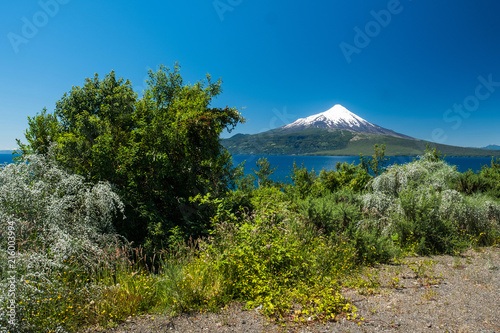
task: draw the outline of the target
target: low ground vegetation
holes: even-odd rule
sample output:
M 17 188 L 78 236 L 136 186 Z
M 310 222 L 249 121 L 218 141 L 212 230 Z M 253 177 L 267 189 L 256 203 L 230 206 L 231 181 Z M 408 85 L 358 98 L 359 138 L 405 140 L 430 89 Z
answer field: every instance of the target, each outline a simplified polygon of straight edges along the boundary
M 199 204 L 212 207 L 211 231 L 208 237 L 185 241 L 173 238 L 174 244 L 151 259 L 114 231 L 113 218 L 126 218 L 121 200 L 108 183 L 90 183 L 80 176 L 70 174 L 59 168 L 50 152 L 45 155 L 29 155 L 26 160 L 3 167 L 0 172 L 0 213 L 2 217 L 1 267 L 8 267 L 7 225 L 14 225 L 18 250 L 16 258 L 16 304 L 15 331 L 20 332 L 44 331 L 71 332 L 86 326 L 111 327 L 131 316 L 147 313 L 174 315 L 187 312 L 215 312 L 234 301 L 242 301 L 248 309 L 257 309 L 273 321 L 284 324 L 345 319 L 361 323 L 356 306 L 340 293 L 347 285 L 368 294 L 380 286 L 377 278 L 367 273 L 372 265 L 398 260 L 409 254 L 459 254 L 472 247 L 498 245 L 500 238 L 500 205 L 493 185 L 476 187 L 477 178 L 492 179 L 494 168 L 485 168 L 478 174 L 461 174 L 431 153 L 409 164 L 392 166 L 376 177 L 370 176 L 370 169 L 352 165 L 340 165 L 337 171 L 322 171 L 319 175 L 297 166 L 292 170 L 292 184 L 277 184 L 270 181 L 269 174 L 256 172 L 262 177 L 260 184 L 240 178 L 241 185 L 221 199 L 208 195 L 191 198 Z M 10 273 L 3 269 L 0 304 L 5 310 L 9 303 L 7 279 Z M 426 260 L 407 266 L 425 281 Z M 12 323 L 4 314 L 0 319 L 1 325 L 9 327 Z M 266 168 L 264 160 L 259 165 Z
M 264 159 L 258 160 L 254 175 L 244 175 L 242 166 L 233 167 L 230 156 L 220 144 L 219 134 L 244 120 L 234 108 L 209 108 L 210 102 L 221 92 L 220 81 L 184 85 L 177 66 L 172 72 L 162 66 L 158 72 L 151 72 L 144 96 L 138 99 L 129 82 L 110 74 L 104 79 L 87 79 L 83 87 L 75 87 L 59 101 L 54 114 L 42 113 L 30 119 L 26 144 L 19 143 L 21 156 L 16 163 L 0 168 L 0 326 L 16 332 L 74 332 L 86 327 L 112 327 L 129 317 L 147 313 L 170 316 L 190 312 L 215 312 L 236 301 L 261 312 L 271 321 L 284 325 L 344 319 L 357 324 L 363 321 L 354 303 L 342 294 L 346 286 L 370 293 L 381 285 L 370 269 L 373 265 L 398 260 L 409 255 L 451 254 L 456 256 L 470 248 L 500 244 L 500 160 L 495 160 L 479 172 L 458 173 L 455 168 L 445 163 L 436 151 L 430 151 L 410 164 L 385 167 L 384 146 L 376 146 L 372 158 L 362 158 L 360 165 L 338 164 L 335 170 L 318 172 L 294 164 L 288 184 L 272 181 L 273 167 Z M 425 261 L 413 265 L 416 274 L 424 277 Z

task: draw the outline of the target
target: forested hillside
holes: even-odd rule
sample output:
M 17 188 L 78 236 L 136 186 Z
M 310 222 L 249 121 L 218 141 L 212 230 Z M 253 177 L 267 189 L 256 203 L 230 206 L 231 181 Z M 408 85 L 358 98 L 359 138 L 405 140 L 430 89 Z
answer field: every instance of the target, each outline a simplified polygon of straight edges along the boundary
M 321 128 L 309 128 L 292 133 L 279 129 L 271 130 L 266 132 L 250 135 L 237 134 L 230 138 L 222 139 L 221 142 L 230 153 L 236 155 L 308 155 L 331 156 L 358 156 L 359 154 L 370 155 L 375 144 L 386 146 L 386 156 L 416 156 L 424 154 L 427 144 L 448 156 L 500 156 L 500 150 L 490 149 L 469 148 L 440 144 L 426 141 L 393 136 L 364 133 L 356 133 L 346 130 L 336 130 Z

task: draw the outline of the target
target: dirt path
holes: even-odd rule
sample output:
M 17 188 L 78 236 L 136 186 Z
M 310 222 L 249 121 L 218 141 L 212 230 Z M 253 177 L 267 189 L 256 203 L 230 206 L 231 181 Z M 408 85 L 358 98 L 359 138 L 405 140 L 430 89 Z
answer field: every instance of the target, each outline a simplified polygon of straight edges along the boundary
M 151 333 L 156 332 L 343 332 L 475 332 L 500 333 L 500 247 L 467 252 L 463 257 L 442 256 L 419 258 L 406 258 L 403 263 L 396 265 L 384 265 L 377 268 L 381 287 L 372 290 L 368 288 L 361 290 L 344 289 L 343 295 L 351 298 L 358 310 L 358 314 L 366 319 L 360 325 L 341 318 L 336 322 L 298 326 L 281 327 L 270 323 L 255 310 L 248 311 L 242 310 L 242 306 L 236 304 L 218 314 L 200 314 L 182 315 L 172 319 L 149 315 L 130 319 L 116 328 L 107 330 L 108 333 L 135 332 Z M 97 330 L 87 330 L 87 332 L 100 332 Z

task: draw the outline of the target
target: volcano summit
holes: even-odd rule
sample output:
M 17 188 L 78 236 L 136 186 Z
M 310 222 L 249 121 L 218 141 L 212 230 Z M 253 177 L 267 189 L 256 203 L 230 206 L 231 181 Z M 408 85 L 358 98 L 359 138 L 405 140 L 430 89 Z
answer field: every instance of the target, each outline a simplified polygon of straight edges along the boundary
M 435 148 L 447 156 L 500 156 L 500 150 L 475 149 L 438 144 L 413 138 L 373 124 L 353 113 L 341 105 L 337 104 L 326 111 L 309 116 L 305 118 L 301 118 L 287 125 L 257 134 L 237 134 L 230 138 L 221 140 L 222 145 L 232 154 L 237 155 L 324 155 L 357 156 L 361 153 L 366 156 L 372 155 L 374 144 L 386 144 L 386 156 L 414 156 L 423 154 L 428 144 L 431 148 Z
M 292 123 L 280 128 L 290 133 L 310 128 L 320 128 L 344 130 L 361 133 L 384 135 L 388 135 L 401 138 L 414 139 L 410 137 L 379 126 L 371 123 L 351 112 L 341 105 L 337 104 L 328 110 L 308 117 L 299 119 Z

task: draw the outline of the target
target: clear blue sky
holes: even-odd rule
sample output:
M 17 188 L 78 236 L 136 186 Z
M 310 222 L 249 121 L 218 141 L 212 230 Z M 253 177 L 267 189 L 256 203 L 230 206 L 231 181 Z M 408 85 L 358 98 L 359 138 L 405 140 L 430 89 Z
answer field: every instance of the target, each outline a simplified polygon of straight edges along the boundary
M 234 133 L 254 133 L 281 126 L 302 117 L 324 111 L 338 102 L 370 122 L 415 137 L 459 146 L 481 146 L 500 143 L 500 1 L 434 0 L 369 1 L 363 0 L 302 1 L 226 0 L 134 1 L 19 0 L 3 2 L 0 11 L 1 32 L 0 45 L 0 149 L 16 148 L 15 138 L 23 138 L 28 116 L 33 116 L 45 106 L 51 112 L 57 100 L 74 85 L 82 85 L 84 79 L 97 73 L 103 76 L 114 69 L 118 76 L 130 79 L 138 93 L 142 90 L 148 69 L 164 64 L 170 67 L 178 60 L 185 81 L 195 82 L 207 73 L 224 81 L 224 92 L 214 105 L 238 107 L 248 122 L 238 126 Z

